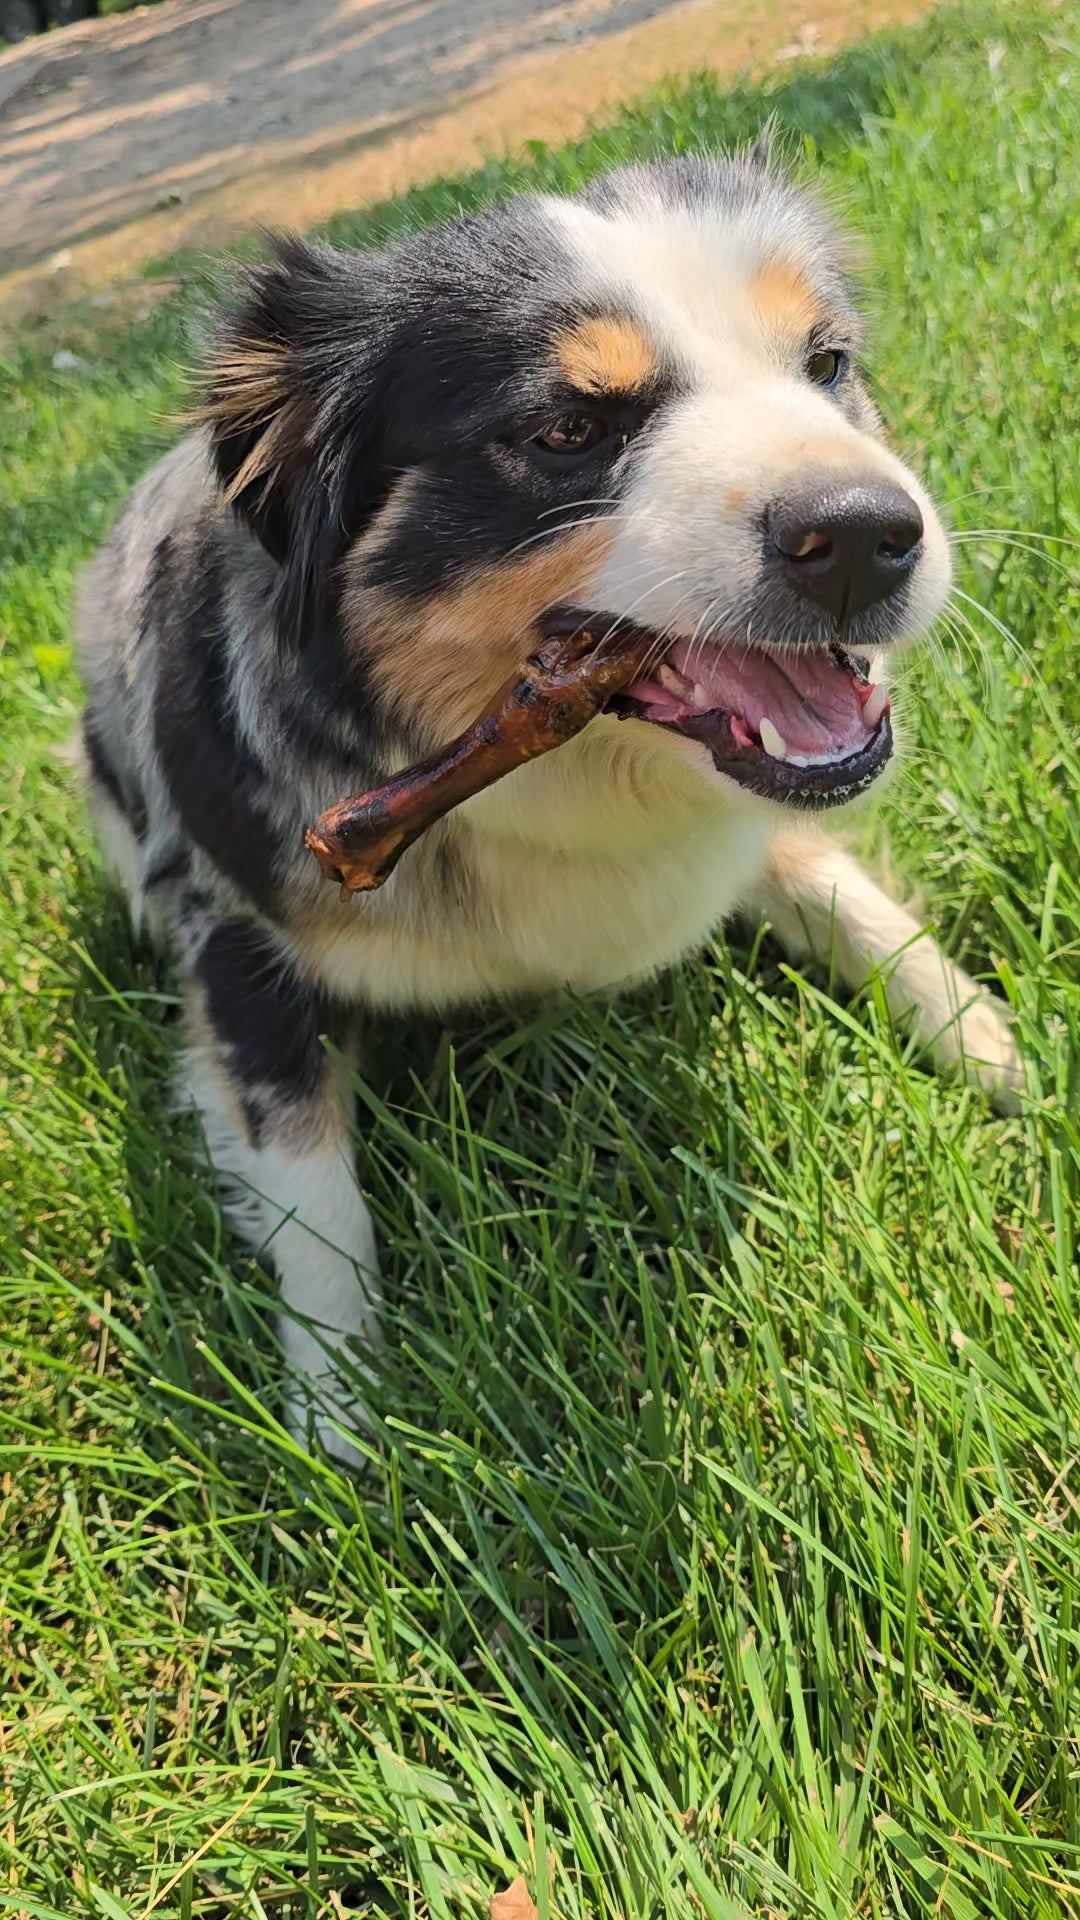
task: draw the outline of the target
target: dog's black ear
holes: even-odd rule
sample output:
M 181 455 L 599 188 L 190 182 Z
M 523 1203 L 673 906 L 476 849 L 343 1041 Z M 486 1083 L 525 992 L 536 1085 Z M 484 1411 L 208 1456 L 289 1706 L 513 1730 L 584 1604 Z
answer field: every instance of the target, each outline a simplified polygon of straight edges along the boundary
M 302 643 L 325 615 L 334 570 L 348 542 L 387 491 L 379 465 L 371 344 L 374 334 L 370 283 L 358 258 L 291 238 L 274 238 L 270 262 L 251 270 L 240 300 L 222 323 L 211 349 L 201 417 L 208 426 L 217 473 L 225 497 L 279 564 L 276 617 L 282 638 Z

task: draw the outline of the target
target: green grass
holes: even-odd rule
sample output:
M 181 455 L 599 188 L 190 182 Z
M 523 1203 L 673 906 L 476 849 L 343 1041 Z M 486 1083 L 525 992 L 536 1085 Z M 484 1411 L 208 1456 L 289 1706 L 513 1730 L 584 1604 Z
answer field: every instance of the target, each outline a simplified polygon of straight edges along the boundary
M 56 756 L 77 702 L 67 642 L 71 581 L 134 477 L 171 435 L 197 284 L 123 330 L 83 308 L 9 348 L 0 364 L 0 693 L 5 753 L 2 834 L 2 1443 L 0 1911 L 35 1917 L 474 1915 L 521 1869 L 546 1920 L 1080 1914 L 1080 1372 L 1076 1252 L 1080 1085 L 1077 589 L 1068 579 L 1080 534 L 1076 274 L 1080 243 L 1077 13 L 1018 7 L 963 12 L 791 76 L 769 99 L 873 239 L 882 397 L 901 446 L 923 464 L 958 527 L 1035 529 L 1016 546 L 982 533 L 960 546 L 962 589 L 990 607 L 963 648 L 948 633 L 911 673 L 919 748 L 866 833 L 923 892 L 947 943 L 1013 1000 L 1032 1082 L 1024 1117 L 1007 1121 L 923 1073 L 872 994 L 852 1008 L 785 968 L 767 942 L 725 945 L 648 993 L 445 1034 L 385 1034 L 363 1099 L 362 1164 L 388 1258 L 389 1338 L 365 1483 L 309 1458 L 282 1433 L 267 1284 L 228 1238 L 163 1096 L 173 1042 L 171 984 L 132 945 Z M 577 148 L 424 190 L 335 229 L 361 241 L 538 178 L 568 184 L 612 157 L 740 137 L 762 118 L 762 94 L 720 95 L 705 81 L 651 101 Z M 52 370 L 59 344 L 84 356 L 82 373 Z

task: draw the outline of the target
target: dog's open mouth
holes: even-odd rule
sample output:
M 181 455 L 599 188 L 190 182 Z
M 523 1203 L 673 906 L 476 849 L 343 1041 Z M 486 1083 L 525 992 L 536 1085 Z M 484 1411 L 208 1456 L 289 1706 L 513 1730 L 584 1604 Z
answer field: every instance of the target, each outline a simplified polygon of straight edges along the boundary
M 836 645 L 781 652 L 743 645 L 722 646 L 679 639 L 649 676 L 632 681 L 608 703 L 618 715 L 646 720 L 706 744 L 719 771 L 758 794 L 792 805 L 818 809 L 843 803 L 867 789 L 890 759 L 893 747 L 888 689 L 877 679 L 876 666 Z
M 447 745 L 381 783 L 326 810 L 305 834 L 305 842 L 328 877 L 350 892 L 367 892 L 382 885 L 405 850 L 436 820 L 524 764 L 567 743 L 604 711 L 644 720 L 706 744 L 718 769 L 758 794 L 796 806 L 819 809 L 853 797 L 871 783 L 892 752 L 888 693 L 866 661 L 836 646 L 783 653 L 745 646 L 718 647 L 677 641 L 654 668 L 658 636 L 648 629 L 565 605 L 547 610 L 540 623 L 541 641 L 468 728 Z

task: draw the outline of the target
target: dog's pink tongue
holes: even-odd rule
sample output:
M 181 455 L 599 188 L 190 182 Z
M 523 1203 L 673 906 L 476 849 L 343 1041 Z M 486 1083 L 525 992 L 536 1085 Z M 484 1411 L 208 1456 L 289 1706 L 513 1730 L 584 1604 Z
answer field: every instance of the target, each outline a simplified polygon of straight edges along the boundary
M 791 752 L 810 755 L 856 751 L 866 744 L 872 732 L 863 719 L 863 704 L 852 676 L 825 648 L 788 653 L 780 657 L 750 648 L 701 646 L 690 641 L 679 641 L 667 657 L 679 673 L 705 689 L 709 706 L 742 718 L 754 733 L 760 733 L 762 719 L 769 719 Z

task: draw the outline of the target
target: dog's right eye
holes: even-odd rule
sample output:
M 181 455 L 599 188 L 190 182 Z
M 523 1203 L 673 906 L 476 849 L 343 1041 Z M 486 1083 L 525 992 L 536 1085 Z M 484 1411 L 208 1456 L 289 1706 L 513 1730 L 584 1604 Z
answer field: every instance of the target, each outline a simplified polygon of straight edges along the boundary
M 846 367 L 848 357 L 842 350 L 829 348 L 820 348 L 811 352 L 806 359 L 805 368 L 808 377 L 814 384 L 826 389 L 831 389 L 837 385 Z
M 610 422 L 582 412 L 569 412 L 557 418 L 532 438 L 531 444 L 555 455 L 571 457 L 585 454 L 613 435 Z

